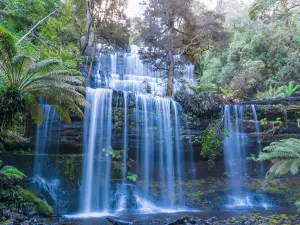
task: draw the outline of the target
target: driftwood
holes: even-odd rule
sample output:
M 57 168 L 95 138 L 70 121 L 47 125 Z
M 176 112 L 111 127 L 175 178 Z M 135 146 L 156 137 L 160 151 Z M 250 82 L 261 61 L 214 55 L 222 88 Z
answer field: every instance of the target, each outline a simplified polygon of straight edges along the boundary
M 273 105 L 280 104 L 284 105 L 288 105 L 292 104 L 296 102 L 299 102 L 300 105 L 300 97 L 290 97 L 288 98 L 273 99 L 267 100 L 262 100 L 244 101 L 240 102 L 241 105 Z
M 113 225 L 133 225 L 133 222 L 129 222 L 125 221 L 117 220 L 110 218 L 106 218 L 106 220 L 107 220 Z

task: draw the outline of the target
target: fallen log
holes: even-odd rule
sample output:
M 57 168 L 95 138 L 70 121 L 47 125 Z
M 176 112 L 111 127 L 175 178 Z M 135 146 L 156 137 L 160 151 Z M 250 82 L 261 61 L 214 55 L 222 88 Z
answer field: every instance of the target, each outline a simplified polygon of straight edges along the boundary
M 287 98 L 274 99 L 266 100 L 261 100 L 243 101 L 239 103 L 242 105 L 274 105 L 278 104 L 287 105 L 293 104 L 298 102 L 300 105 L 300 97 L 291 97 Z

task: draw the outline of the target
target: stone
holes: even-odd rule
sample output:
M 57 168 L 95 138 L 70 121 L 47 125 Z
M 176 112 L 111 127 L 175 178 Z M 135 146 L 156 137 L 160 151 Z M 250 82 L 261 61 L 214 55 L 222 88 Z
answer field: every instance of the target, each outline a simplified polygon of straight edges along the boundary
M 110 218 L 106 218 L 106 220 L 107 220 L 113 225 L 133 225 L 133 222 L 129 222 L 125 221 L 117 220 Z
M 0 208 L 0 218 L 2 218 L 2 217 L 6 219 L 9 219 L 11 217 L 11 213 L 9 209 L 8 209 L 4 206 Z
M 38 213 L 30 208 L 28 209 L 23 210 L 23 214 L 28 217 L 31 218 L 37 215 Z

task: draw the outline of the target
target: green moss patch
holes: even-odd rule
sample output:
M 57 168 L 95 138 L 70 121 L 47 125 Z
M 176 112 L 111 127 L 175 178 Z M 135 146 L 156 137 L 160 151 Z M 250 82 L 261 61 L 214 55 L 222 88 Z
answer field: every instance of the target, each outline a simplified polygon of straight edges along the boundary
M 22 188 L 18 187 L 10 187 L 12 188 L 5 189 L 1 189 L 0 192 L 0 202 L 4 202 L 7 206 L 9 208 L 14 209 L 18 209 L 23 210 L 29 208 L 35 209 L 39 214 L 47 216 L 51 216 L 53 214 L 53 210 L 52 207 L 42 200 L 38 198 L 32 193 Z

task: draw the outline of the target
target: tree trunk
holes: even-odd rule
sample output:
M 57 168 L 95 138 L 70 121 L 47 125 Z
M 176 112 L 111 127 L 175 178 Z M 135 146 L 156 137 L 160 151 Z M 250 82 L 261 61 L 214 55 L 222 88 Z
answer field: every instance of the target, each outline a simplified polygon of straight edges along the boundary
M 81 55 L 84 55 L 85 51 L 88 46 L 90 38 L 90 31 L 92 24 L 91 7 L 91 0 L 89 0 L 87 1 L 86 16 L 86 32 L 85 32 L 86 34 L 84 43 L 80 51 L 81 51 Z
M 170 49 L 168 52 L 168 74 L 167 79 L 168 77 L 167 84 L 167 91 L 166 95 L 170 97 L 173 95 L 173 82 L 174 76 L 173 78 L 174 72 L 174 56 L 172 51 Z
M 240 102 L 241 105 L 249 105 L 253 104 L 258 105 L 277 105 L 275 104 L 290 105 L 295 104 L 300 101 L 300 97 L 291 97 L 287 98 L 274 99 L 266 100 L 262 100 L 244 101 Z M 294 102 L 296 103 L 293 103 Z
M 27 114 L 24 116 L 24 134 L 23 132 L 24 137 L 28 137 L 29 127 L 30 116 Z
M 176 35 L 175 28 L 175 21 L 174 17 L 175 15 L 175 11 L 173 10 L 169 12 L 168 25 L 169 30 L 169 34 L 171 38 L 171 41 L 169 49 L 167 55 L 168 77 L 167 75 L 167 79 L 168 78 L 167 82 L 167 86 L 166 95 L 170 97 L 173 95 L 173 90 L 174 72 L 175 67 L 174 62 L 174 56 L 173 52 L 174 48 L 173 43 L 173 38 L 175 38 L 175 33 Z

